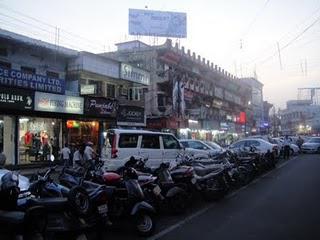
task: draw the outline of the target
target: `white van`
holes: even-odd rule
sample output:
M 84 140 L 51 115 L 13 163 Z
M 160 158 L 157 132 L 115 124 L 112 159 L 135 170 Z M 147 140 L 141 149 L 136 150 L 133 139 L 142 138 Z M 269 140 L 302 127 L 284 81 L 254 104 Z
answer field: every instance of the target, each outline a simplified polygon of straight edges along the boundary
M 157 167 L 163 162 L 175 160 L 178 154 L 183 148 L 179 142 L 173 134 L 168 133 L 156 132 L 141 130 L 117 129 L 112 129 L 107 131 L 106 140 L 106 153 L 105 166 L 110 170 L 114 170 L 124 165 L 125 162 L 132 156 L 137 156 L 145 158 L 149 158 L 146 165 L 149 167 Z

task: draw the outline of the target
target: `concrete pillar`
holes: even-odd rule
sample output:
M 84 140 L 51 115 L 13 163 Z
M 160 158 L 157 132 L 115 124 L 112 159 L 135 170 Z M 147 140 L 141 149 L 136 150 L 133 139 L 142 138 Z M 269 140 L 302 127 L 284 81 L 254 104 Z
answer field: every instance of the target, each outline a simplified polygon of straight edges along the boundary
M 14 119 L 13 117 L 5 116 L 3 118 L 3 124 L 4 128 L 3 133 L 4 147 L 3 151 L 7 158 L 6 164 L 14 164 L 15 143 L 14 142 L 14 133 L 15 135 L 14 128 L 15 124 L 14 123 Z

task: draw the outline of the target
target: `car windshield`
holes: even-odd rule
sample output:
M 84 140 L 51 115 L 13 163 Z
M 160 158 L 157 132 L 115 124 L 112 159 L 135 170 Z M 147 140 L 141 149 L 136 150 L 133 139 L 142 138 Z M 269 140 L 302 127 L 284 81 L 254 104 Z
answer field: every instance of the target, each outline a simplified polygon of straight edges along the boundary
M 320 143 L 320 138 L 312 138 L 308 140 L 308 143 Z
M 222 147 L 215 143 L 210 141 L 206 141 L 205 143 L 214 149 L 220 150 L 221 148 L 222 150 Z

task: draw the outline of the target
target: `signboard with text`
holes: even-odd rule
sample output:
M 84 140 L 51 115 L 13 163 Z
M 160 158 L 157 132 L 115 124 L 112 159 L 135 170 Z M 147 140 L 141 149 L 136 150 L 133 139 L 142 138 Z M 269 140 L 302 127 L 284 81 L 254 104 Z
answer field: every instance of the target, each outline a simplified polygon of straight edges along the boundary
M 117 113 L 117 123 L 118 125 L 129 126 L 146 126 L 146 120 L 144 108 L 140 107 L 132 106 L 119 106 Z
M 162 37 L 187 38 L 187 17 L 186 13 L 179 12 L 159 11 L 150 10 L 134 9 L 129 9 L 129 34 L 134 35 L 158 36 Z
M 52 93 L 63 94 L 65 93 L 65 80 L 61 79 L 53 78 L 46 76 L 35 74 L 30 73 L 26 73 L 16 70 L 12 69 L 8 69 L 0 67 L 0 85 L 4 85 L 10 87 L 15 87 L 29 89 L 36 91 L 48 92 Z
M 149 85 L 150 83 L 150 73 L 141 69 L 135 67 L 128 64 L 122 63 L 121 62 L 121 66 L 120 77 L 123 79 L 128 80 L 133 82 L 138 83 L 145 85 Z
M 34 92 L 20 89 L 9 88 L 1 87 L 0 90 L 0 107 L 5 109 L 26 110 L 33 110 L 34 106 Z
M 87 115 L 101 117 L 110 117 L 111 115 L 115 115 L 115 114 L 117 110 L 117 103 L 115 100 L 111 100 L 103 98 L 99 98 L 87 97 L 85 98 L 84 113 Z
M 63 95 L 51 94 L 39 92 L 35 92 L 35 107 L 34 107 L 36 111 L 53 112 L 61 113 L 76 114 L 83 114 L 83 109 L 84 101 L 82 97 L 78 97 Z

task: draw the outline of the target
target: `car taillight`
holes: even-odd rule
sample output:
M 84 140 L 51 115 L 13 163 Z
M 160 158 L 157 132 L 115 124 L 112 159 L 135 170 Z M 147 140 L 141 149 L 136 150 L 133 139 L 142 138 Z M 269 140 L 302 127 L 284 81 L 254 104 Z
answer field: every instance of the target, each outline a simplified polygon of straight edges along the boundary
M 118 150 L 116 147 L 116 135 L 114 135 L 112 143 L 111 156 L 111 158 L 117 158 L 117 154 Z

